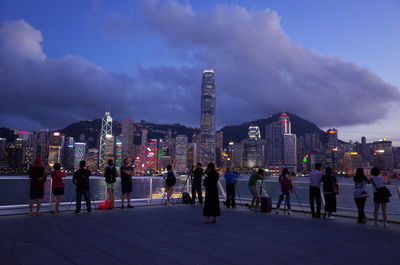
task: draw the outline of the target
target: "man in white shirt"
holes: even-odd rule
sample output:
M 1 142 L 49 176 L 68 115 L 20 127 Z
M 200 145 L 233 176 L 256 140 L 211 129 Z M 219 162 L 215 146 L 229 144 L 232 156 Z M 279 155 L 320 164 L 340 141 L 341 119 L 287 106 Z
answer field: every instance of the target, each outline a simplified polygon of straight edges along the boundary
M 310 172 L 309 180 L 310 182 L 309 193 L 310 205 L 313 219 L 314 218 L 320 218 L 321 212 L 321 195 L 320 186 L 322 178 L 322 165 L 318 163 L 316 164 L 315 165 L 315 169 Z M 317 205 L 317 211 L 315 212 L 314 204 L 314 200 L 316 201 Z

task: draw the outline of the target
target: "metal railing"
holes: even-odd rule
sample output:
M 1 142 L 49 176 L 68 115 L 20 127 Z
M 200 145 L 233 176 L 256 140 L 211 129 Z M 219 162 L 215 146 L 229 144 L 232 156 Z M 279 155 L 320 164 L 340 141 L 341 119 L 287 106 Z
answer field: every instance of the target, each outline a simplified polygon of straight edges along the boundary
M 0 214 L 22 213 L 27 212 L 29 196 L 29 178 L 25 176 L 23 177 L 14 177 L 0 176 Z M 164 181 L 163 177 L 151 176 L 141 176 L 137 177 L 133 177 L 133 184 L 132 201 L 138 204 L 147 205 L 160 204 L 166 196 L 164 188 Z M 355 217 L 357 212 L 353 197 L 353 193 L 354 185 L 350 183 L 339 183 L 339 189 L 340 191 L 337 197 L 337 204 L 338 214 Z M 291 204 L 294 210 L 301 210 L 300 206 L 307 211 L 310 211 L 308 195 L 309 182 L 303 181 L 293 181 L 295 193 L 291 196 Z M 107 195 L 104 177 L 98 176 L 92 176 L 90 180 L 92 198 L 95 204 L 100 203 L 105 200 Z M 387 185 L 392 194 L 391 201 L 388 205 L 389 219 L 393 221 L 400 221 L 400 187 L 392 185 Z M 62 198 L 61 205 L 63 210 L 72 210 L 72 206 L 75 205 L 75 188 L 72 182 L 72 177 L 69 176 L 64 179 L 65 187 L 65 194 Z M 248 179 L 238 179 L 236 186 L 236 201 L 240 204 L 245 204 L 251 201 L 251 195 L 247 185 Z M 186 176 L 177 177 L 177 182 L 174 189 L 173 197 L 177 202 L 180 197 L 182 190 L 191 193 L 191 183 Z M 280 194 L 280 187 L 278 181 L 269 179 L 263 182 L 264 188 L 267 193 L 272 199 L 275 205 Z M 43 211 L 51 211 L 54 198 L 51 191 L 51 178 L 48 176 L 45 186 L 45 194 L 42 205 Z M 226 199 L 225 182 L 222 176 L 218 184 L 218 188 L 221 201 Z M 372 187 L 368 187 L 371 197 L 367 199 L 366 210 L 367 213 L 373 213 Z M 118 177 L 115 189 L 116 202 L 120 202 L 120 180 Z M 258 188 L 261 185 L 259 181 Z

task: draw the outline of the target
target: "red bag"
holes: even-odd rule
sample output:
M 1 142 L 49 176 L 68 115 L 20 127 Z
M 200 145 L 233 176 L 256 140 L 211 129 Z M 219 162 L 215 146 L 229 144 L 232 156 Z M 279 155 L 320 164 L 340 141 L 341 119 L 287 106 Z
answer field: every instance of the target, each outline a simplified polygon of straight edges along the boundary
M 110 207 L 110 201 L 108 200 L 106 200 L 100 204 L 98 208 L 101 210 L 108 210 Z

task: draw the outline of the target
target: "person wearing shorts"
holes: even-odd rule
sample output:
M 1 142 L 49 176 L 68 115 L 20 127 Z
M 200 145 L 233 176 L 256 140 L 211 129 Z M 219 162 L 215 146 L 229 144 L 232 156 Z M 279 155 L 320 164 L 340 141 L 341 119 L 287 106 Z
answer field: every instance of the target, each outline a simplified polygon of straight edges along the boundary
M 257 208 L 260 202 L 260 194 L 256 187 L 257 181 L 259 180 L 263 180 L 264 178 L 264 171 L 263 169 L 259 169 L 259 170 L 251 175 L 248 182 L 248 186 L 251 194 L 252 194 L 252 202 L 250 206 L 250 208 Z
M 127 208 L 134 208 L 131 204 L 132 182 L 132 177 L 134 174 L 132 164 L 132 159 L 130 158 L 125 158 L 123 161 L 123 167 L 122 165 L 120 169 L 121 179 L 121 193 L 122 193 L 121 197 L 121 201 L 122 205 L 121 204 L 121 209 L 125 208 L 124 202 L 126 198 L 127 202 Z
M 104 171 L 104 175 L 106 183 L 107 191 L 107 197 L 109 198 L 110 202 L 110 208 L 108 209 L 114 209 L 115 199 L 114 195 L 114 191 L 117 174 L 117 170 L 112 159 L 108 160 L 108 165 L 105 169 Z
M 65 173 L 61 171 L 61 166 L 59 163 L 55 163 L 53 166 L 54 171 L 51 172 L 52 182 L 52 192 L 55 198 L 55 207 L 53 211 L 51 212 L 58 214 L 59 212 L 59 207 L 61 199 L 61 196 L 65 195 L 64 194 L 64 187 L 63 178 L 65 177 Z
M 35 201 L 36 203 L 36 209 L 37 207 L 36 215 L 39 216 L 40 214 L 40 209 L 43 197 L 44 197 L 44 184 L 46 180 L 46 176 L 47 176 L 46 170 L 41 164 L 41 159 L 37 158 L 36 158 L 34 162 L 34 165 L 30 167 L 28 173 L 30 180 L 30 190 L 29 211 L 29 215 L 32 215 L 33 208 Z

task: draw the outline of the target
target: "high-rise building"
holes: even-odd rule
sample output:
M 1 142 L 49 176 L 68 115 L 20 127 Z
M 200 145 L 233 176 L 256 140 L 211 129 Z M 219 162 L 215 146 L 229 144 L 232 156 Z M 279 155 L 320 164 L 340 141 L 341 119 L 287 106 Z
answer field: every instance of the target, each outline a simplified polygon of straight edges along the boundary
M 127 157 L 133 158 L 134 156 L 134 124 L 132 120 L 124 120 L 121 125 L 122 129 L 122 134 L 121 132 L 120 140 L 122 144 L 122 158 L 129 158 Z
M 121 140 L 117 137 L 115 141 L 115 148 L 114 152 L 115 156 L 115 164 L 117 167 L 121 167 L 122 163 L 122 152 L 123 148 Z
M 98 164 L 99 150 L 96 148 L 89 148 L 86 157 L 86 165 L 88 169 L 93 171 L 98 169 Z
M 63 167 L 67 170 L 74 170 L 75 163 L 74 158 L 74 146 L 75 142 L 73 137 L 66 137 L 64 144 L 63 151 Z
M 279 121 L 282 127 L 282 133 L 285 134 L 291 134 L 291 123 L 288 115 L 284 112 L 283 112 L 280 117 Z
M 40 131 L 36 133 L 36 137 L 34 137 L 33 150 L 33 159 L 38 158 L 42 159 L 43 165 L 48 165 L 49 145 L 49 131 L 46 129 L 41 129 Z
M 334 128 L 331 129 L 331 128 L 326 131 L 327 142 L 328 148 L 337 148 L 339 147 L 338 134 L 338 130 Z
M 61 163 L 61 159 L 63 142 L 64 137 L 62 136 L 60 132 L 53 132 L 50 134 L 49 141 L 49 153 L 48 162 L 49 166 L 53 166 L 56 163 Z
M 283 137 L 283 157 L 284 165 L 289 167 L 293 167 L 296 168 L 297 166 L 297 150 L 296 135 L 294 134 L 284 134 Z
M 188 141 L 188 137 L 185 135 L 179 135 L 176 137 L 175 154 L 175 170 L 178 172 L 182 173 L 186 173 L 188 169 L 187 168 L 187 161 Z
M 382 139 L 382 140 L 374 142 L 373 145 L 373 165 L 384 171 L 389 171 L 387 170 L 393 169 L 394 162 L 393 157 L 393 153 L 392 142 L 385 139 Z
M 101 170 L 104 169 L 107 164 L 108 160 L 112 159 L 115 163 L 115 140 L 114 136 L 110 135 L 107 135 L 104 146 L 104 151 L 103 156 L 105 164 L 104 162 L 104 168 L 100 168 Z
M 216 158 L 215 129 L 215 120 L 216 100 L 215 79 L 213 70 L 206 69 L 203 72 L 201 92 L 201 118 L 200 127 L 201 149 L 201 155 L 200 159 L 202 164 L 207 164 L 211 162 L 215 163 Z
M 219 131 L 217 131 L 216 134 L 216 148 L 222 150 L 223 150 L 223 131 L 221 130 Z
M 111 138 L 114 140 L 114 138 L 112 135 L 112 123 L 113 121 L 110 115 L 110 112 L 106 111 L 105 114 L 102 119 L 101 130 L 100 140 L 99 147 L 99 168 L 102 169 L 106 166 L 106 160 L 107 162 L 106 155 L 106 148 L 107 144 Z M 112 147 L 114 147 L 114 143 L 113 142 Z M 109 149 L 108 152 L 110 152 Z
M 243 167 L 244 157 L 244 147 L 243 143 L 236 143 L 230 142 L 228 146 L 228 153 L 231 163 L 231 167 L 234 168 L 241 168 Z
M 261 148 L 261 137 L 259 127 L 253 125 L 249 127 L 248 134 L 248 138 L 245 142 L 245 151 L 246 155 L 247 167 L 251 168 L 256 167 L 260 167 L 261 165 Z
M 75 142 L 74 145 L 74 168 L 75 170 L 79 169 L 79 165 L 80 161 L 85 160 L 86 158 L 86 143 L 82 142 Z
M 150 139 L 148 142 L 146 149 L 146 171 L 149 171 L 156 172 L 158 168 L 157 166 L 158 158 L 157 160 L 158 148 L 158 143 L 157 139 Z
M 192 166 L 197 164 L 198 160 L 197 153 L 197 144 L 195 143 L 188 143 L 187 158 L 187 164 L 188 168 Z
M 266 154 L 265 156 L 266 164 L 267 166 L 271 166 L 282 165 L 283 163 L 283 140 L 282 127 L 280 123 L 274 122 L 267 125 L 265 130 L 266 142 L 266 146 L 265 150 Z

